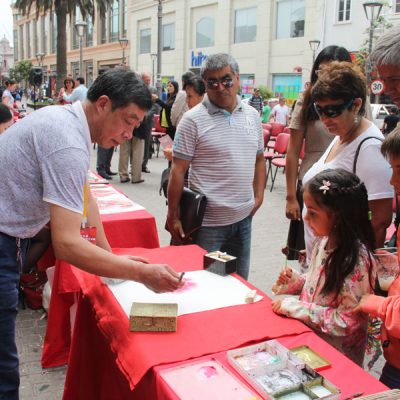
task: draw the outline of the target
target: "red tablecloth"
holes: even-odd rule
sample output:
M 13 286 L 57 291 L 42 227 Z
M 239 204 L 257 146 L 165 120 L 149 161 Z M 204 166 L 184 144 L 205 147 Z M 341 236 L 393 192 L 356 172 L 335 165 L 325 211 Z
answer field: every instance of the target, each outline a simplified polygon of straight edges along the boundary
M 270 300 L 266 297 L 257 303 L 180 316 L 178 322 L 178 333 L 151 333 L 129 332 L 129 320 L 107 286 L 101 283 L 100 278 L 78 270 L 74 270 L 82 291 L 79 301 L 66 379 L 64 399 L 116 399 L 133 398 L 144 399 L 149 385 L 154 387 L 154 379 L 150 368 L 160 364 L 185 360 L 237 347 L 249 343 L 283 336 L 310 332 L 309 328 L 297 321 L 278 316 L 271 311 Z M 132 249 L 132 253 L 146 255 L 153 262 L 166 262 L 179 271 L 202 270 L 204 249 L 193 246 L 170 247 L 155 249 Z
M 74 301 L 74 293 L 80 290 L 79 286 L 69 264 L 57 260 L 54 278 L 44 345 L 42 356 L 42 364 L 43 368 L 53 367 L 66 364 L 68 357 L 70 345 L 70 308 Z M 131 212 L 112 214 L 106 214 L 101 216 L 106 235 L 109 242 L 112 247 L 137 247 L 154 248 L 159 247 L 159 240 L 155 221 L 154 217 L 145 210 Z
M 388 390 L 388 388 L 331 346 L 324 341 L 311 331 L 297 335 L 283 337 L 278 339 L 285 347 L 290 348 L 296 347 L 302 345 L 308 345 L 331 362 L 331 367 L 320 372 L 320 373 L 339 388 L 341 389 L 342 394 L 341 398 L 346 398 L 358 393 L 371 394 L 386 390 Z M 184 364 L 186 362 L 178 363 L 160 366 L 154 368 L 155 382 L 152 386 L 148 385 L 145 399 L 170 400 L 180 400 L 161 377 L 160 372 L 165 369 Z M 246 383 L 241 377 L 229 364 L 226 356 L 226 352 L 222 352 L 211 356 L 220 362 L 229 370 L 241 380 Z M 211 357 L 201 357 L 208 360 Z

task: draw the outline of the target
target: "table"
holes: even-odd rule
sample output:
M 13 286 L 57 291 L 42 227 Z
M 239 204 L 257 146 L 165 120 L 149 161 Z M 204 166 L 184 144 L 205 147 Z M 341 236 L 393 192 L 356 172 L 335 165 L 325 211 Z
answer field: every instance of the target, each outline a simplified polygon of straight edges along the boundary
M 58 366 L 66 364 L 68 360 L 71 337 L 70 307 L 74 304 L 75 298 L 75 293 L 79 292 L 80 288 L 78 283 L 68 263 L 58 260 L 53 259 L 47 254 L 44 263 L 48 266 L 55 265 L 55 271 L 50 302 L 49 312 L 45 338 L 42 356 L 42 367 L 46 368 Z M 145 210 L 139 210 L 137 211 L 109 214 L 101 214 L 101 217 L 106 235 L 111 247 L 135 247 L 154 248 L 159 247 L 159 241 L 155 219 L 152 215 Z
M 332 369 L 324 371 L 325 376 L 339 386 L 346 385 L 342 389 L 344 393 L 352 394 L 361 390 L 368 393 L 384 390 L 385 386 L 380 383 L 316 336 L 310 329 L 298 321 L 278 316 L 272 312 L 268 297 L 257 303 L 186 315 L 179 317 L 177 333 L 129 333 L 128 319 L 107 286 L 101 283 L 99 278 L 79 270 L 73 270 L 81 288 L 64 392 L 64 399 L 141 399 L 177 399 L 160 378 L 159 373 L 162 364 L 184 361 L 210 354 L 224 358 L 224 351 L 244 345 L 274 338 L 281 338 L 282 343 L 290 347 L 308 342 L 325 357 L 335 362 Z M 124 249 L 118 251 L 150 257 L 151 262 L 167 262 L 178 271 L 202 269 L 202 258 L 205 252 L 196 245 L 176 247 L 172 246 L 156 249 Z M 356 380 L 340 372 L 342 365 L 362 380 Z

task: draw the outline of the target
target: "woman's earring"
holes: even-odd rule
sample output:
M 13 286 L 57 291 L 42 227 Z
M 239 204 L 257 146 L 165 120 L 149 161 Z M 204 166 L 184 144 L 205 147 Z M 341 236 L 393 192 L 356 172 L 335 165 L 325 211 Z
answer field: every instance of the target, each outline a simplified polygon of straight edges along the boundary
M 354 124 L 355 124 L 357 125 L 360 121 L 360 117 L 358 113 L 356 115 L 355 113 L 354 120 Z

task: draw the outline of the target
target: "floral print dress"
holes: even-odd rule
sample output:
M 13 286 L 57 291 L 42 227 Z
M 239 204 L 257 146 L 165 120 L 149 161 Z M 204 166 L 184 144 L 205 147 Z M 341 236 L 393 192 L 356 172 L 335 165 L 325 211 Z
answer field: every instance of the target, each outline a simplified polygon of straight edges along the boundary
M 307 274 L 301 275 L 293 271 L 291 282 L 280 287 L 276 294 L 300 294 L 300 298 L 288 297 L 283 299 L 281 305 L 281 313 L 289 317 L 295 318 L 300 320 L 312 328 L 321 337 L 356 363 L 362 367 L 366 344 L 368 323 L 368 316 L 362 313 L 353 313 L 352 309 L 358 304 L 363 294 L 374 293 L 371 285 L 376 277 L 374 272 L 369 279 L 370 259 L 367 252 L 363 247 L 360 252 L 359 261 L 353 271 L 346 278 L 338 296 L 334 294 L 323 294 L 322 289 L 325 283 L 325 265 L 329 252 L 325 249 L 328 237 L 316 239 L 311 257 L 310 268 Z

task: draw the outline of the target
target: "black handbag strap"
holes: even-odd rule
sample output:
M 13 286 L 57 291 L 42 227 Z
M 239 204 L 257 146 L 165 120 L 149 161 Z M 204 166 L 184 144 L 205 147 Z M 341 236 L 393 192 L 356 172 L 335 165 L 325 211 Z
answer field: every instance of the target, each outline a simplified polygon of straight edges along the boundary
M 357 162 L 361 148 L 362 144 L 366 141 L 370 139 L 376 139 L 382 142 L 383 142 L 383 139 L 380 138 L 375 136 L 369 136 L 365 138 L 359 143 L 359 144 L 356 150 L 356 151 L 353 163 L 353 167 L 352 171 L 355 175 L 356 174 L 356 170 Z

